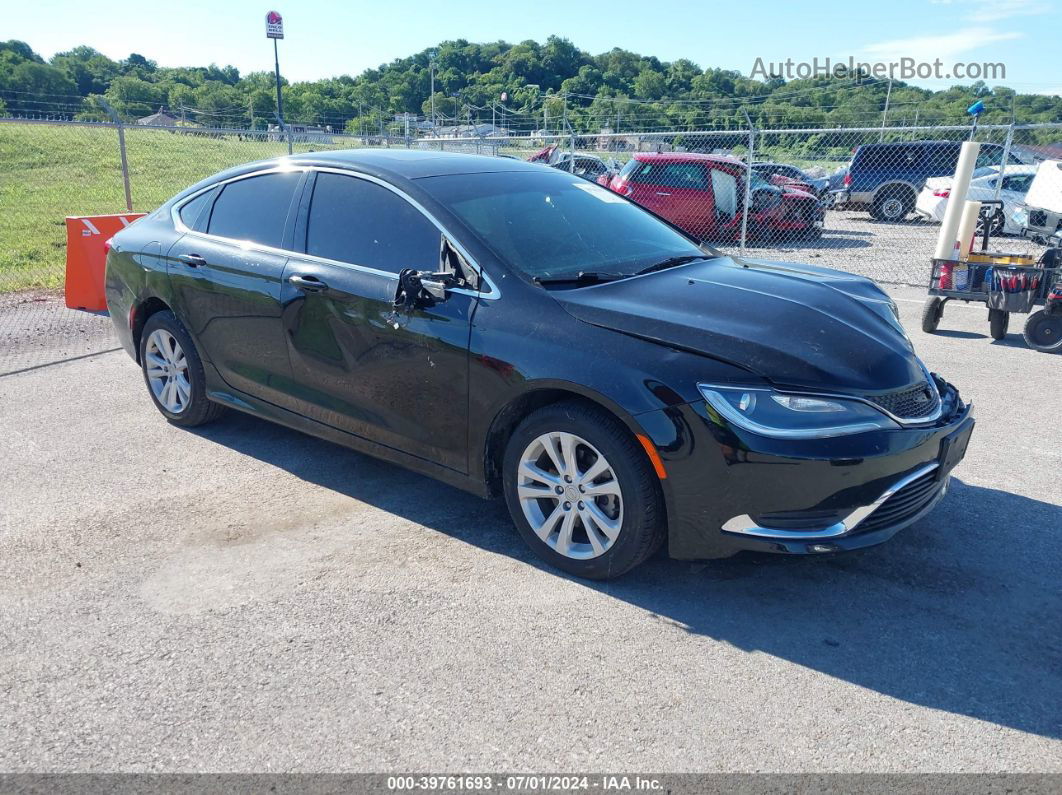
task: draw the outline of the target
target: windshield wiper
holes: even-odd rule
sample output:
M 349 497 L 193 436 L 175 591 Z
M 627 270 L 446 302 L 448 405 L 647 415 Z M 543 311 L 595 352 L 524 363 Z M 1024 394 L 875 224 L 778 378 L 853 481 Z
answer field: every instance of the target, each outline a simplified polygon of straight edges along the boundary
M 579 272 L 562 273 L 546 276 L 536 276 L 532 278 L 535 283 L 542 285 L 571 283 L 578 284 L 592 284 L 613 281 L 629 277 L 632 274 L 627 274 L 611 272 L 589 271 L 577 271 Z
M 637 271 L 635 275 L 641 275 L 682 265 L 698 260 L 711 259 L 710 255 L 688 255 L 676 256 L 668 258 Z

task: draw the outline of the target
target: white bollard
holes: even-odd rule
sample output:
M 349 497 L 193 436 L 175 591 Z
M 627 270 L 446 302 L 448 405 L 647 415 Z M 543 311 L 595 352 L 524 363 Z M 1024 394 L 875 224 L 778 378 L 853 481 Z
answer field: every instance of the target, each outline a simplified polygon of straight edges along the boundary
M 950 190 L 950 194 L 934 254 L 935 259 L 956 259 L 959 251 L 957 234 L 966 196 L 979 151 L 979 142 L 963 142 Z
M 966 259 L 970 253 L 982 202 L 968 200 L 964 204 L 957 236 L 959 247 L 958 259 Z

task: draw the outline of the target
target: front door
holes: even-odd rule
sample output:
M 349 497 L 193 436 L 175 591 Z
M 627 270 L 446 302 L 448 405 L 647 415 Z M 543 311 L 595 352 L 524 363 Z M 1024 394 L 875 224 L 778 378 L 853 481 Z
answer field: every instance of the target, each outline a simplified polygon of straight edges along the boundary
M 291 371 L 281 320 L 281 287 L 291 229 L 303 176 L 302 172 L 272 172 L 226 183 L 215 196 L 208 197 L 212 204 L 195 210 L 196 219 L 181 217 L 190 228 L 168 251 L 167 265 L 177 313 L 224 381 L 238 391 L 289 407 Z
M 701 239 L 709 239 L 715 236 L 714 204 L 710 190 L 708 171 L 701 162 L 654 162 L 645 165 L 631 176 L 631 199 L 674 224 L 692 236 Z
M 468 345 L 476 295 L 466 291 L 452 292 L 431 308 L 396 311 L 393 305 L 400 271 L 406 268 L 431 272 L 439 270 L 441 231 L 423 213 L 391 189 L 364 178 L 324 171 L 317 173 L 305 225 L 305 256 L 293 254 L 284 271 L 283 320 L 301 412 L 319 421 L 462 472 L 467 472 Z

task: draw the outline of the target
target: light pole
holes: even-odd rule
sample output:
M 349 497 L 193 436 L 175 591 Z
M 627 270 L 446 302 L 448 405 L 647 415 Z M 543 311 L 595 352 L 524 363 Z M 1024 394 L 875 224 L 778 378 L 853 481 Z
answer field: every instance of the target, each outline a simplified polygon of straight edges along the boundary
M 429 53 L 430 75 L 430 92 L 431 112 L 432 134 L 435 135 L 436 122 L 435 111 L 435 101 L 434 80 L 435 60 L 436 54 L 434 50 Z

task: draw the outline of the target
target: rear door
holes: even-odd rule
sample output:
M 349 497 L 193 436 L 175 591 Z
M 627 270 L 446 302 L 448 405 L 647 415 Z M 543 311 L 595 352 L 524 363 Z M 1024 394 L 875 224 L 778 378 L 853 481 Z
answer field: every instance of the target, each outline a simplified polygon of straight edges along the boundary
M 301 171 L 271 171 L 230 181 L 213 190 L 206 199 L 198 196 L 178 211 L 188 231 L 168 251 L 167 264 L 177 312 L 224 381 L 238 391 L 289 407 L 291 371 L 281 320 L 281 281 L 288 254 L 296 210 L 305 174 Z
M 283 322 L 302 413 L 326 424 L 463 472 L 467 471 L 468 351 L 471 319 L 478 296 L 470 290 L 453 290 L 434 307 L 395 311 L 393 305 L 400 271 L 406 268 L 430 272 L 439 271 L 442 232 L 422 211 L 392 189 L 370 178 L 321 170 L 307 189 L 310 200 L 300 219 L 297 246 L 306 253 L 293 255 L 284 272 Z

